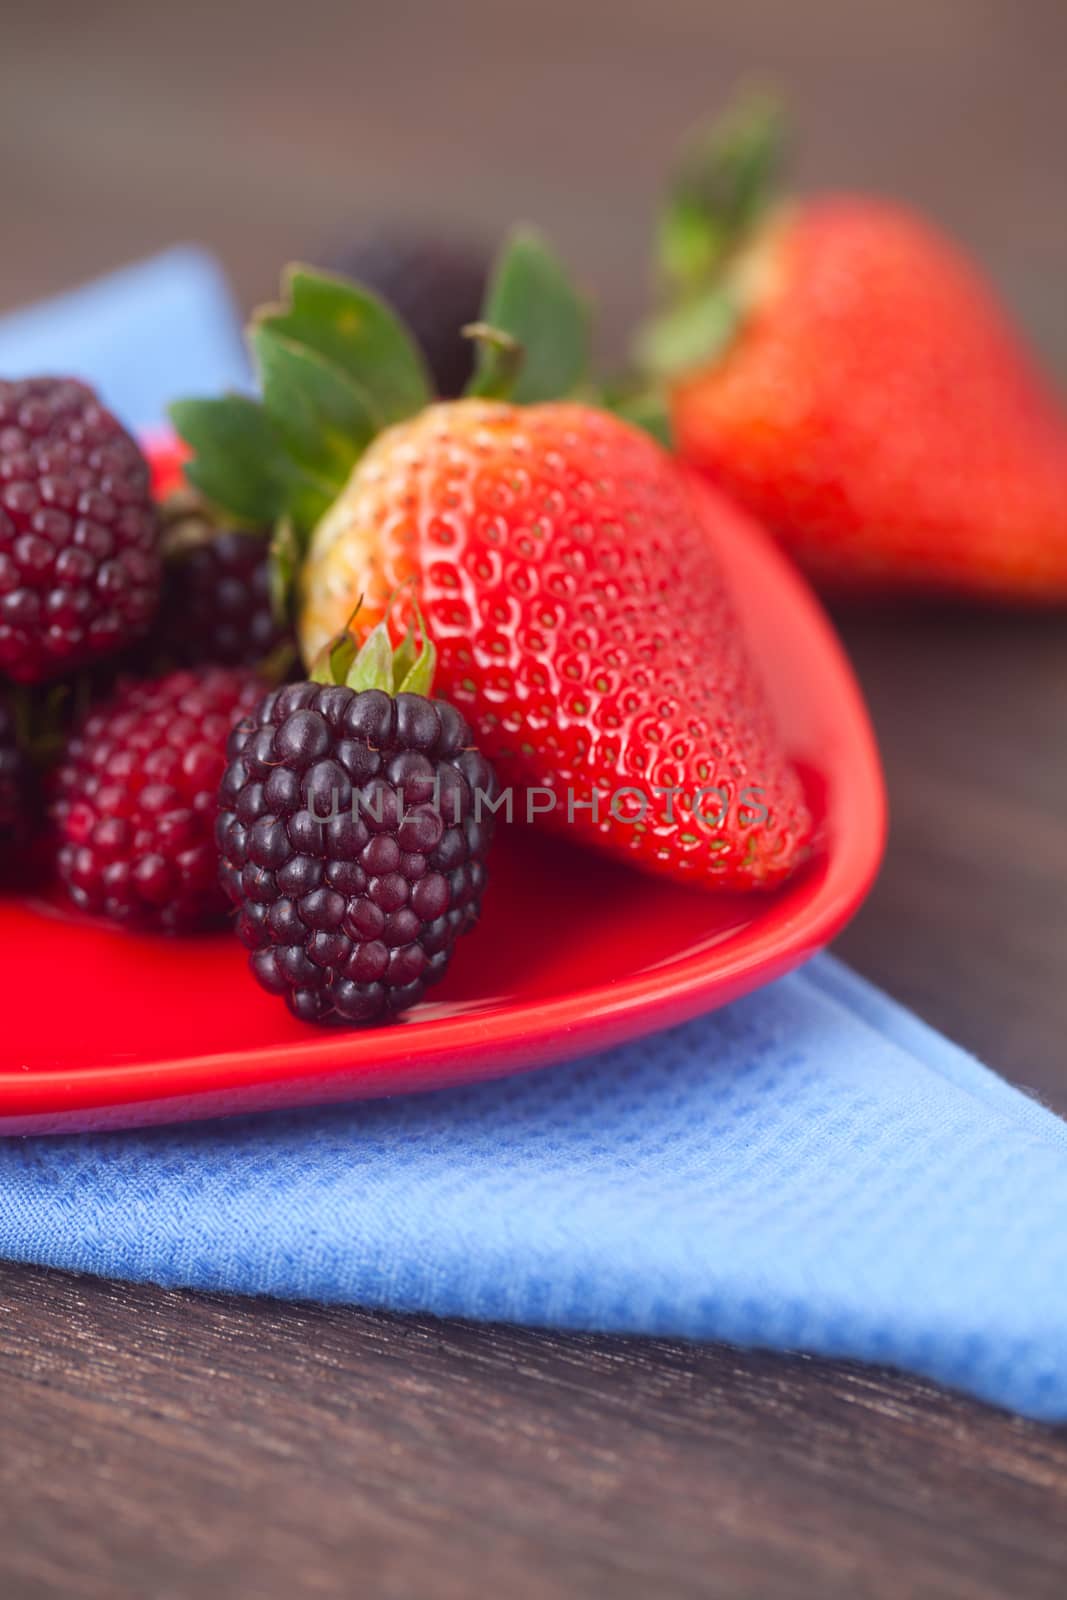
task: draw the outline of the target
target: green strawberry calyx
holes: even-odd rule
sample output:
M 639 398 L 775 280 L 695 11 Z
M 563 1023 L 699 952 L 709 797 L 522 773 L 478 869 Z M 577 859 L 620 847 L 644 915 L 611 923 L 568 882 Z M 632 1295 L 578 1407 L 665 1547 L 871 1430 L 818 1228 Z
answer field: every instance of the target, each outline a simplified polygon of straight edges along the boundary
M 698 128 L 685 143 L 671 177 L 659 224 L 658 267 L 666 286 L 677 295 L 702 295 L 759 224 L 780 187 L 785 151 L 785 122 L 778 100 L 766 92 L 752 90 L 741 95 L 724 115 Z
M 284 273 L 281 303 L 260 308 L 252 318 L 247 337 L 259 382 L 259 395 L 229 394 L 214 398 L 180 400 L 169 409 L 174 427 L 193 453 L 185 469 L 187 480 L 208 502 L 238 524 L 275 528 L 275 560 L 286 583 L 302 556 L 310 531 L 342 492 L 357 461 L 378 433 L 419 413 L 435 399 L 423 357 L 407 328 L 382 299 L 358 283 L 295 265 Z M 519 228 L 507 238 L 492 272 L 481 319 L 472 329 L 480 344 L 469 394 L 505 397 L 518 404 L 532 404 L 581 392 L 589 367 L 589 318 L 586 303 L 545 241 L 530 228 Z
M 658 227 L 656 264 L 659 286 L 658 305 L 638 329 L 632 348 L 633 374 L 622 390 L 630 405 L 654 415 L 657 393 L 665 410 L 664 391 L 672 380 L 712 363 L 732 341 L 748 313 L 744 273 L 737 269 L 780 194 L 786 144 L 785 122 L 778 100 L 762 90 L 743 93 L 725 115 L 698 129 L 685 144 L 670 180 Z
M 398 647 L 392 644 L 389 622 L 402 590 L 397 590 L 390 600 L 385 614 L 360 644 L 352 629 L 363 603 L 357 606 L 345 628 L 325 645 L 312 665 L 309 675 L 311 681 L 327 685 L 344 685 L 356 691 L 379 689 L 392 696 L 405 692 L 428 697 L 432 690 L 437 662 L 437 652 L 413 592 L 411 601 L 414 617 Z

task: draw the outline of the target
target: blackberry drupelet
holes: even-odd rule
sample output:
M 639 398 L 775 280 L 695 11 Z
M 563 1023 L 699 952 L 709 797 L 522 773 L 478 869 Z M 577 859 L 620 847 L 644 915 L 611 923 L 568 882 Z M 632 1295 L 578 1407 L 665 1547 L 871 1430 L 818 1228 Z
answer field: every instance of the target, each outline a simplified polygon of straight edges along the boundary
M 78 908 L 123 924 L 169 932 L 190 931 L 223 920 L 227 905 L 218 883 L 218 859 L 214 836 L 218 785 L 226 765 L 225 746 L 232 727 L 263 697 L 263 680 L 248 670 L 220 668 L 175 672 L 159 679 L 126 683 L 109 700 L 91 710 L 71 738 L 56 773 L 52 813 L 59 834 L 58 874 Z
M 487 255 L 475 248 L 427 235 L 377 232 L 334 252 L 327 265 L 374 290 L 391 305 L 415 337 L 424 354 L 438 394 L 445 399 L 461 394 L 473 370 L 474 346 L 461 332 L 463 327 L 479 319 L 490 266 Z
M 34 378 L 15 382 L 0 380 L 0 671 L 19 682 L 47 680 L 114 654 L 145 634 L 158 607 L 161 578 L 157 516 L 150 490 L 149 469 L 135 441 L 84 384 L 63 378 Z
M 412 1006 L 446 970 L 456 941 L 477 919 L 486 879 L 486 861 L 491 841 L 495 780 L 488 761 L 471 745 L 470 729 L 454 707 L 409 690 L 430 681 L 419 669 L 425 655 L 403 677 L 409 691 L 312 681 L 273 690 L 229 738 L 229 765 L 221 787 L 217 832 L 223 884 L 238 913 L 237 933 L 251 952 L 252 971 L 264 989 L 284 997 L 296 1016 L 309 1022 L 365 1023 L 392 1016 Z M 367 653 L 379 641 L 378 666 L 393 665 L 384 624 L 379 624 L 347 677 L 358 685 L 368 680 Z

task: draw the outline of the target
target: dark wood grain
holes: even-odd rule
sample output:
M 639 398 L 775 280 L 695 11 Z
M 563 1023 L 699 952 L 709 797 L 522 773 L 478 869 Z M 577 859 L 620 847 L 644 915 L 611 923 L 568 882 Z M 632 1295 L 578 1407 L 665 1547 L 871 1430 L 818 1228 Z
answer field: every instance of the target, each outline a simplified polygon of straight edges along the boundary
M 1067 744 L 1067 621 L 1061 616 L 996 616 L 938 610 L 921 613 L 839 614 L 836 620 L 864 685 L 881 743 L 889 786 L 892 826 L 886 862 L 874 894 L 837 946 L 839 954 L 1061 1113 L 1067 1114 Z
M 1067 1536 L 1059 1514 L 1067 1488 L 1067 1454 L 1056 1434 L 875 1371 L 653 1341 L 573 1337 L 163 1292 L 4 1267 L 0 1283 L 8 1318 L 0 1332 L 0 1414 L 5 1419 L 0 1505 L 11 1524 L 1 1557 L 10 1596 L 218 1595 L 575 1596 L 901 1596 L 1061 1595 Z
M 6 1600 L 333 1596 L 560 1596 L 1059 1597 L 1067 1570 L 1067 1432 L 1041 1429 L 885 1371 L 658 1342 L 569 1337 L 130 1288 L 8 1265 L 0 1268 L 0 1591 Z M 879 187 L 931 209 L 979 254 L 1061 377 L 1067 374 L 1064 50 L 1067 12 L 1058 0 L 894 0 L 890 3 L 673 0 L 539 0 L 536 6 L 401 0 L 382 7 L 336 0 L 156 6 L 113 0 L 0 3 L 0 310 L 182 237 L 204 240 L 226 260 L 244 304 L 268 294 L 284 257 L 313 255 L 347 223 L 406 215 L 491 237 L 519 211 L 546 224 L 604 300 L 604 340 L 616 343 L 640 302 L 647 223 L 659 171 L 679 132 L 741 74 L 765 70 L 788 88 L 805 131 L 798 167 L 802 182 Z M 1061 619 L 938 612 L 842 612 L 837 620 L 869 697 L 886 760 L 895 823 L 883 880 L 839 948 L 857 967 L 1062 1111 L 1067 1111 L 1067 628 Z

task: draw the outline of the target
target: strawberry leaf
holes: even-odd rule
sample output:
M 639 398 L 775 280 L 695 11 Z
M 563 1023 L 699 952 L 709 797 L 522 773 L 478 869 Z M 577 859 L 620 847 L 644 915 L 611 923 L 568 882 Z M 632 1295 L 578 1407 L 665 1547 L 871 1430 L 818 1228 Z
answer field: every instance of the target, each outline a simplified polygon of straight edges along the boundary
M 537 232 L 521 227 L 510 236 L 494 267 L 481 320 L 521 345 L 525 356 L 508 396 L 514 403 L 529 404 L 565 397 L 581 386 L 588 373 L 590 339 L 588 306 L 570 280 L 562 264 Z M 498 388 L 497 362 L 492 351 L 482 346 L 468 395 L 486 395 Z
M 766 93 L 750 92 L 737 99 L 724 116 L 699 129 L 688 142 L 677 165 L 660 222 L 659 255 L 662 275 L 676 293 L 689 294 L 705 289 L 728 255 L 743 243 L 769 205 L 779 186 L 785 151 L 785 124 L 778 101 Z
M 403 324 L 378 296 L 361 286 L 335 276 L 316 273 L 305 267 L 292 265 L 285 274 L 284 286 L 290 300 L 286 307 L 269 307 L 256 315 L 255 326 L 276 333 L 310 349 L 341 370 L 360 391 L 379 428 L 417 413 L 434 398 L 421 353 Z
M 240 522 L 256 526 L 272 524 L 284 511 L 290 487 L 290 472 L 281 458 L 280 444 L 274 428 L 260 404 L 246 396 L 228 395 L 221 398 L 177 401 L 168 410 L 177 433 L 192 449 L 195 457 L 185 465 L 185 476 L 208 500 Z
M 251 330 L 250 341 L 261 378 L 264 408 L 293 461 L 323 482 L 324 491 L 336 494 L 344 485 L 358 457 L 377 432 L 377 422 L 364 392 L 338 367 L 311 348 L 297 343 L 274 327 L 262 323 Z

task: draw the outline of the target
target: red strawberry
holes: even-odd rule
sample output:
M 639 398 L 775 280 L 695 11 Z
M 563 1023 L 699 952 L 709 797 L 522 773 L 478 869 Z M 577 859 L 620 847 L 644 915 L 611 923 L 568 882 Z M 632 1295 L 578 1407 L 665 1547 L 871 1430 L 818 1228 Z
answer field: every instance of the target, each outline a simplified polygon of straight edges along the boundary
M 505 783 L 543 787 L 557 802 L 546 818 L 640 864 L 737 888 L 778 881 L 792 870 L 811 832 L 798 780 L 784 758 L 722 580 L 711 559 L 704 524 L 717 520 L 745 536 L 744 518 L 706 486 L 686 481 L 659 446 L 626 423 L 582 405 L 555 403 L 531 407 L 470 400 L 435 406 L 384 434 L 368 451 L 339 500 L 316 530 L 306 570 L 301 631 L 305 652 L 313 654 L 342 627 L 362 593 L 368 610 L 360 625 L 380 615 L 397 585 L 412 578 L 440 650 L 438 690 L 465 714 Z M 709 827 L 693 817 L 693 797 L 704 787 L 706 812 L 729 808 L 724 825 Z M 663 791 L 682 790 L 670 816 Z M 595 792 L 602 796 L 597 818 L 588 809 Z
M 150 465 L 152 494 L 157 503 L 165 502 L 170 496 L 185 490 L 184 468 L 190 453 L 180 439 L 168 433 L 161 432 L 149 440 L 148 460 Z
M 895 205 L 860 197 L 822 198 L 757 217 L 760 122 L 757 117 L 697 154 L 678 182 L 664 234 L 678 295 L 674 308 L 647 330 L 640 346 L 647 362 L 669 381 L 671 418 L 678 452 L 758 514 L 824 587 L 855 591 L 929 591 L 1054 604 L 1067 599 L 1067 414 L 978 273 L 931 225 Z M 727 179 L 748 172 L 745 203 Z
M 710 548 L 707 529 L 715 519 L 745 538 L 746 520 L 636 428 L 599 410 L 566 401 L 518 405 L 493 399 L 415 406 L 371 443 L 315 527 L 302 579 L 301 643 L 308 660 L 344 628 L 361 600 L 360 633 L 374 624 L 399 586 L 411 582 L 439 647 L 438 691 L 462 711 L 522 816 L 524 790 L 541 789 L 532 806 L 544 821 L 652 870 L 733 890 L 776 885 L 807 853 L 813 829 L 799 780 L 785 755 Z M 361 319 L 334 287 L 326 332 L 306 314 L 309 281 L 293 279 L 293 310 L 260 325 L 259 348 L 265 381 L 265 447 L 286 413 L 262 334 L 283 334 L 290 359 L 297 329 L 320 354 Z M 228 464 L 218 439 L 234 436 L 234 413 L 212 413 L 210 402 L 177 407 L 176 419 L 200 453 L 189 474 L 215 499 L 226 493 Z M 530 360 L 541 384 L 557 383 L 565 365 L 542 346 Z M 365 392 L 373 392 L 375 368 L 348 352 Z M 319 399 L 339 410 L 336 370 Z M 484 362 L 479 389 L 498 386 L 492 360 Z M 285 507 L 307 493 L 299 479 L 285 488 Z M 520 327 L 514 295 L 504 305 Z M 500 338 L 505 366 L 512 342 Z M 305 462 L 311 438 L 298 438 Z

